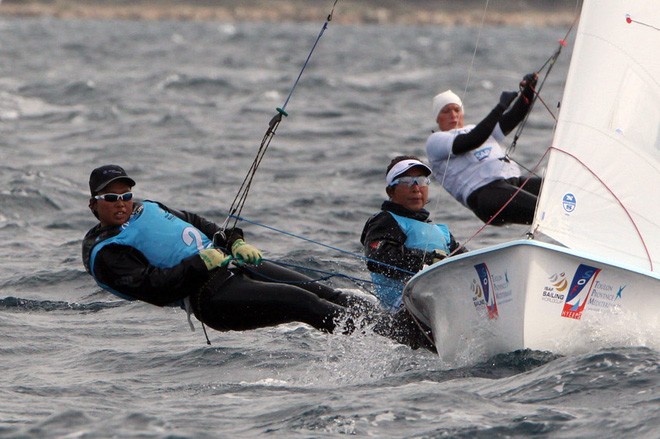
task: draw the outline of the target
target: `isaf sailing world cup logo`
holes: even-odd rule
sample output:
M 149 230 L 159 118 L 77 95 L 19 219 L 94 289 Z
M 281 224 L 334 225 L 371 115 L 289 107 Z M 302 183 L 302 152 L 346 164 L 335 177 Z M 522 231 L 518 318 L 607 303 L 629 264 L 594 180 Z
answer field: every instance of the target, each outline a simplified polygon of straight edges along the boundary
M 494 289 L 492 287 L 492 279 L 488 268 L 485 262 L 474 266 L 478 276 L 488 314 L 489 319 L 494 319 L 498 317 L 498 311 Z
M 564 305 L 561 316 L 579 320 L 581 317 L 597 276 L 600 273 L 601 269 L 589 266 L 581 263 L 577 268 L 569 289 Z

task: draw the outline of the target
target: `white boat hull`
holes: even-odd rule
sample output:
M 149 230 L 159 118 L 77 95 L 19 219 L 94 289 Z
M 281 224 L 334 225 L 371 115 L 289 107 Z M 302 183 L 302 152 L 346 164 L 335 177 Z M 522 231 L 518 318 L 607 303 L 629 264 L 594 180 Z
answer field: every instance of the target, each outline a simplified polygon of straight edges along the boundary
M 404 289 L 404 303 L 414 316 L 432 329 L 439 356 L 449 365 L 458 366 L 481 361 L 493 355 L 523 349 L 542 350 L 560 354 L 585 352 L 604 347 L 632 345 L 659 348 L 660 277 L 655 273 L 620 266 L 561 247 L 530 240 L 521 240 L 449 258 L 432 266 L 413 277 Z

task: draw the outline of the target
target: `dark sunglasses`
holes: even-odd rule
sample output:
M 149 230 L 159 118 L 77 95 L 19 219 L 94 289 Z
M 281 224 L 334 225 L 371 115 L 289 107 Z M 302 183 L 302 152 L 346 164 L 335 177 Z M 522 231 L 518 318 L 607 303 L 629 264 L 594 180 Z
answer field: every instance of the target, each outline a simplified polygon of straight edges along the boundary
M 93 196 L 97 200 L 103 200 L 109 202 L 116 202 L 119 200 L 126 202 L 131 200 L 133 196 L 133 192 L 128 192 L 121 194 L 116 194 L 110 193 L 99 195 Z
M 431 181 L 429 177 L 425 176 L 404 176 L 393 180 L 389 185 L 391 187 L 400 184 L 404 184 L 411 188 L 413 185 L 417 185 L 423 187 L 429 186 Z

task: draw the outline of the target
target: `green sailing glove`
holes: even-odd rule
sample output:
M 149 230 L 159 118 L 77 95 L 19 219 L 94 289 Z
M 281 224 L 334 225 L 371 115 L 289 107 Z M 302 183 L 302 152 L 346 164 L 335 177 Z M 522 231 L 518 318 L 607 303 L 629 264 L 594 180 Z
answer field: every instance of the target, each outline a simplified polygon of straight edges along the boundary
M 234 258 L 238 259 L 244 262 L 251 263 L 257 265 L 261 262 L 262 258 L 261 252 L 255 247 L 249 244 L 245 243 L 243 239 L 237 239 L 233 244 L 231 249 L 233 254 Z
M 217 249 L 213 248 L 208 248 L 210 249 L 205 249 L 199 252 L 199 256 L 203 261 L 209 271 L 215 268 L 220 267 L 226 267 L 232 259 L 232 256 L 227 255 L 221 251 Z

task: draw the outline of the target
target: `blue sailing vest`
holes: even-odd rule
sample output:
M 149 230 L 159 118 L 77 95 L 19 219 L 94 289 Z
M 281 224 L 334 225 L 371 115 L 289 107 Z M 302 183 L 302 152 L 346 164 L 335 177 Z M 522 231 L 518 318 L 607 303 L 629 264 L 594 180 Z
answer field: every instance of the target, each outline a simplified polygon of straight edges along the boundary
M 405 247 L 413 249 L 418 249 L 426 251 L 441 250 L 448 254 L 450 252 L 449 247 L 451 240 L 449 229 L 446 225 L 427 223 L 414 219 L 398 215 L 388 212 L 397 222 L 399 226 L 406 236 Z M 375 287 L 375 293 L 384 307 L 392 313 L 396 312 L 401 306 L 403 289 L 405 284 L 404 280 L 393 279 L 379 273 L 370 273 Z
M 102 248 L 110 244 L 118 244 L 132 247 L 138 250 L 146 257 L 150 264 L 160 268 L 169 268 L 178 264 L 184 259 L 212 245 L 211 240 L 195 227 L 163 209 L 156 203 L 148 201 L 143 201 L 141 208 L 136 209 L 127 222 L 122 225 L 120 233 L 95 245 L 91 252 L 90 259 L 90 272 L 95 279 L 98 285 L 118 296 L 128 300 L 135 299 L 113 289 L 99 281 L 94 274 L 95 257 Z

